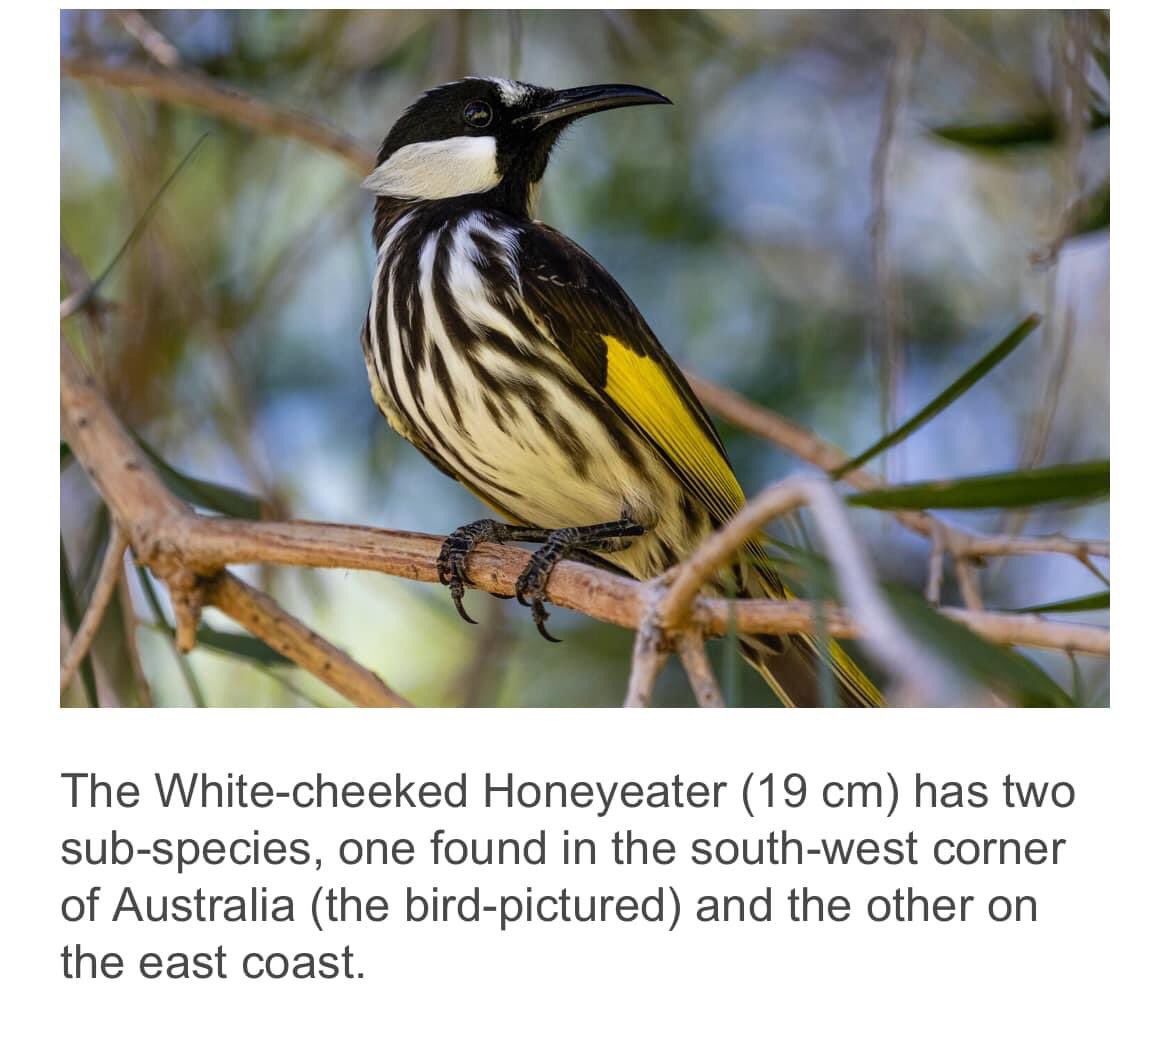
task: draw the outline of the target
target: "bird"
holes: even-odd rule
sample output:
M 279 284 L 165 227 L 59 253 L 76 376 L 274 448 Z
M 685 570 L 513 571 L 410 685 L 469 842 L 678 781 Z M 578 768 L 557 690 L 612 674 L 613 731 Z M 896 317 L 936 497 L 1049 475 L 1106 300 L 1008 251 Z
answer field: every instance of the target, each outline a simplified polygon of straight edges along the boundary
M 468 77 L 427 90 L 405 110 L 386 135 L 363 188 L 374 195 L 373 238 L 376 253 L 371 302 L 360 334 L 372 396 L 384 419 L 440 470 L 466 487 L 495 514 L 455 529 L 442 544 L 437 568 L 460 616 L 474 624 L 464 607 L 469 557 L 479 542 L 538 544 L 515 586 L 516 599 L 529 607 L 539 633 L 549 640 L 546 589 L 551 569 L 566 556 L 598 564 L 641 580 L 656 578 L 680 562 L 745 503 L 722 440 L 687 381 L 618 281 L 580 245 L 532 215 L 551 155 L 567 128 L 585 116 L 625 107 L 670 104 L 657 90 L 626 84 L 600 84 L 557 90 L 501 77 Z M 741 637 L 740 649 L 786 706 L 817 706 L 829 680 L 840 704 L 880 707 L 882 694 L 834 641 L 826 651 L 804 635 Z M 742 597 L 791 597 L 756 539 L 744 547 L 722 585 Z M 832 676 L 820 676 L 821 661 L 830 665 Z

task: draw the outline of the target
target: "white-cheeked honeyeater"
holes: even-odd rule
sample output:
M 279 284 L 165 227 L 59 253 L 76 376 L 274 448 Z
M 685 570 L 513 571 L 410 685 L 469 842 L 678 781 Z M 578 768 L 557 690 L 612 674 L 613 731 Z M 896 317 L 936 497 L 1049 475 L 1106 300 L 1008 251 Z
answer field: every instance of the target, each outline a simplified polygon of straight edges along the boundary
M 515 589 L 546 637 L 545 587 L 551 568 L 566 554 L 601 563 L 644 581 L 677 564 L 744 503 L 744 496 L 717 432 L 685 379 L 618 282 L 579 245 L 531 216 L 535 198 L 556 141 L 572 121 L 613 108 L 669 102 L 655 91 L 622 84 L 558 90 L 494 78 L 469 78 L 435 88 L 418 99 L 390 129 L 364 187 L 376 195 L 374 230 L 377 258 L 371 302 L 361 337 L 374 399 L 388 421 L 438 468 L 468 488 L 503 520 L 483 519 L 454 531 L 443 546 L 438 569 L 462 616 L 468 555 L 480 540 L 540 544 Z M 740 647 L 785 704 L 818 704 L 818 650 L 806 636 L 742 638 Z M 757 543 L 747 545 L 722 586 L 740 596 L 782 597 L 788 594 Z M 881 704 L 880 693 L 835 644 L 828 655 L 841 702 L 869 706 Z

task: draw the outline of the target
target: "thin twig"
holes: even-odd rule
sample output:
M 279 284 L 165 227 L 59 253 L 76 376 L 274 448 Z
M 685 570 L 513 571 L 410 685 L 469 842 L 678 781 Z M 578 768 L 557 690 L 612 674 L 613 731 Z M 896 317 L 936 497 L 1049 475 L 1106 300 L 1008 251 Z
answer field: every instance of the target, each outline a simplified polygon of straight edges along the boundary
M 371 571 L 423 582 L 438 582 L 436 559 L 444 538 L 426 534 L 361 526 L 308 522 L 263 522 L 194 516 L 188 520 L 167 525 L 164 546 L 183 550 L 190 565 L 208 571 L 226 564 L 264 564 Z M 605 622 L 636 631 L 656 595 L 652 582 L 643 583 L 591 566 L 566 560 L 555 568 L 549 580 L 549 601 Z M 812 604 L 803 601 L 737 600 L 733 603 L 713 596 L 701 596 L 694 601 L 692 618 L 707 634 L 726 635 L 733 620 L 739 631 L 750 634 L 812 632 L 816 623 Z M 995 621 L 970 621 L 967 610 L 942 607 L 940 614 L 973 625 L 974 629 L 1002 639 L 1010 635 L 1013 622 L 1021 625 L 1020 645 L 1103 654 L 1108 653 L 1108 629 L 1010 613 L 987 613 Z M 514 596 L 516 579 L 528 564 L 528 553 L 503 545 L 486 543 L 477 547 L 469 563 L 469 579 L 477 588 L 502 596 Z M 835 637 L 856 638 L 862 633 L 856 622 L 833 607 L 826 606 L 826 631 Z
M 642 708 L 650 706 L 654 685 L 668 658 L 669 650 L 664 641 L 662 634 L 651 617 L 646 617 L 638 628 L 633 649 L 630 673 L 624 704 L 626 708 Z
M 60 689 L 63 693 L 68 687 L 88 651 L 99 628 L 122 573 L 123 558 L 127 545 L 126 535 L 114 525 L 89 605 L 63 659 L 60 674 Z
M 138 705 L 146 708 L 153 707 L 153 696 L 143 668 L 137 636 L 138 621 L 129 584 L 129 571 L 124 554 L 122 570 L 118 580 L 118 597 L 121 610 L 125 641 L 131 669 Z
M 826 479 L 796 477 L 781 482 L 760 493 L 717 531 L 706 538 L 682 565 L 658 607 L 659 622 L 666 632 L 680 628 L 691 617 L 690 610 L 702 586 L 772 519 L 805 505 L 812 512 L 846 604 L 865 631 L 863 640 L 883 664 L 919 698 L 938 698 L 947 692 L 948 677 L 939 662 L 905 631 L 881 594 L 867 556 L 849 529 L 841 501 Z M 743 628 L 743 621 L 737 604 L 737 624 Z
M 676 647 L 696 700 L 700 707 L 715 708 L 725 707 L 725 703 L 705 650 L 705 642 L 700 632 L 692 630 L 683 633 L 677 640 Z
M 902 344 L 903 304 L 900 282 L 890 259 L 888 190 L 893 142 L 898 115 L 906 100 L 914 64 L 924 36 L 924 19 L 920 12 L 904 12 L 897 17 L 897 37 L 888 75 L 870 173 L 871 209 L 869 224 L 871 259 L 874 281 L 872 327 L 877 333 L 872 340 L 879 366 L 882 434 L 893 430 L 899 414 L 899 396 L 904 353 Z
M 124 30 L 138 42 L 146 53 L 163 67 L 176 68 L 182 64 L 181 57 L 176 47 L 138 11 L 133 10 L 115 12 L 114 15 L 121 24 Z
M 944 569 L 945 541 L 941 533 L 937 532 L 932 538 L 930 554 L 928 564 L 928 573 L 925 591 L 925 598 L 932 605 L 936 606 L 940 603 Z
M 271 598 L 229 573 L 222 573 L 205 587 L 207 602 L 215 606 L 245 629 L 310 673 L 356 705 L 363 707 L 410 707 L 410 703 L 390 689 L 380 678 L 286 612 Z
M 302 113 L 265 102 L 243 92 L 225 86 L 197 73 L 129 64 L 114 66 L 103 62 L 77 58 L 63 58 L 61 65 L 62 73 L 70 78 L 146 95 L 168 103 L 195 108 L 261 131 L 302 141 L 343 158 L 356 172 L 366 173 L 373 168 L 373 154 L 350 136 Z
M 973 560 L 965 557 L 955 559 L 955 573 L 963 600 L 968 609 L 976 611 L 984 610 L 984 606 L 978 580 L 978 570 Z

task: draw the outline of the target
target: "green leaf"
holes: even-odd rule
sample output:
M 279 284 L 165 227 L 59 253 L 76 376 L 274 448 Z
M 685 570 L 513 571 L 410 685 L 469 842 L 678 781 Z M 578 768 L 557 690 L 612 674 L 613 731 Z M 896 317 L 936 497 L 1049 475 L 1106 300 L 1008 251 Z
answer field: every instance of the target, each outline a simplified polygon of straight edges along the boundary
M 244 659 L 266 666 L 286 666 L 294 664 L 290 658 L 280 653 L 261 640 L 252 636 L 230 632 L 219 631 L 202 625 L 197 631 L 197 643 L 225 654 Z
M 1057 141 L 1060 133 L 1058 121 L 1053 113 L 1047 112 L 1013 118 L 999 122 L 948 125 L 930 129 L 936 137 L 963 147 L 990 151 L 1050 145 Z M 1089 131 L 1095 131 L 1109 127 L 1109 114 L 1094 110 L 1089 117 Z
M 1109 491 L 1109 461 L 1094 461 L 1004 473 L 917 483 L 851 494 L 847 499 L 850 504 L 886 510 L 1013 508 L 1062 501 L 1091 502 L 1107 498 Z
M 907 629 L 932 650 L 962 673 L 998 694 L 1015 700 L 1027 707 L 1068 707 L 1071 699 L 1038 665 L 1015 651 L 988 641 L 961 624 L 940 614 L 918 595 L 895 586 L 886 586 L 884 590 L 887 598 Z
M 166 461 L 139 436 L 134 434 L 136 441 L 157 469 L 170 490 L 182 499 L 197 506 L 233 517 L 249 519 L 260 519 L 263 513 L 263 503 L 258 497 L 233 487 L 194 478 L 179 471 Z
M 837 479 L 856 469 L 884 451 L 902 441 L 935 417 L 965 393 L 1014 351 L 1040 323 L 1040 317 L 1033 313 L 1019 323 L 1006 337 L 912 417 L 862 452 L 832 472 L 831 477 Z
M 1071 238 L 1089 235 L 1103 229 L 1108 229 L 1110 224 L 1110 187 L 1108 180 L 1099 189 L 1083 197 L 1075 207 L 1075 221 L 1068 233 Z
M 988 641 L 961 624 L 942 615 L 918 595 L 897 585 L 883 584 L 882 590 L 894 611 L 906 628 L 934 653 L 953 667 L 957 673 L 1025 706 L 1058 707 L 1070 704 L 1067 694 L 1031 660 L 1014 650 Z M 776 541 L 770 542 L 782 552 L 782 557 L 769 561 L 779 569 L 786 583 L 805 595 L 816 592 L 828 599 L 839 601 L 832 569 L 823 557 Z
M 1110 609 L 1110 592 L 1105 590 L 1062 601 L 1019 608 L 1014 612 L 1023 613 L 1058 613 Z

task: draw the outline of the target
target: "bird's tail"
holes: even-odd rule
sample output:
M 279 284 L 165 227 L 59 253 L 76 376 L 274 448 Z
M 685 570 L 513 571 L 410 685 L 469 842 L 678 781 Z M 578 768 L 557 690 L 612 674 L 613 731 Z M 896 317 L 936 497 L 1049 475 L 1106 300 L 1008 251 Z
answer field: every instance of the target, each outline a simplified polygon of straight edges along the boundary
M 885 703 L 881 693 L 836 641 L 828 640 L 827 654 L 808 634 L 745 636 L 740 642 L 740 649 L 746 660 L 753 665 L 783 704 L 790 707 L 817 707 L 821 705 L 824 689 L 821 681 L 823 664 L 828 661 L 838 704 L 851 707 L 883 707 Z M 754 542 L 745 549 L 745 558 L 739 565 L 740 597 L 793 598 L 792 594 L 767 563 L 765 553 Z

